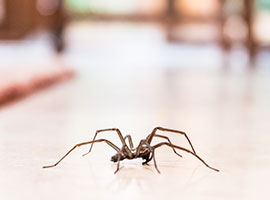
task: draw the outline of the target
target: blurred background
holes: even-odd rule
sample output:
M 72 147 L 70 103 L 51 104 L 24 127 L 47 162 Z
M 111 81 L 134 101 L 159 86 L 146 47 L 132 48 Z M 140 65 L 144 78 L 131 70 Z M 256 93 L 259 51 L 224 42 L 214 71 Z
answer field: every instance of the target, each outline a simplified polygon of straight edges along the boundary
M 241 0 L 237 1 L 227 0 L 207 0 L 203 1 L 193 0 L 148 0 L 144 1 L 136 0 L 116 0 L 112 1 L 102 0 L 16 0 L 12 1 L 0 0 L 0 65 L 2 85 L 7 85 L 7 81 L 16 82 L 24 76 L 36 76 L 38 69 L 47 70 L 50 75 L 50 70 L 64 66 L 74 66 L 77 70 L 83 66 L 94 68 L 100 65 L 113 69 L 124 65 L 124 69 L 140 67 L 144 68 L 155 67 L 174 67 L 178 68 L 195 66 L 201 68 L 209 67 L 242 69 L 253 68 L 267 68 L 269 64 L 270 24 L 270 4 L 268 0 Z M 15 92 L 14 88 L 5 93 L 10 95 Z M 1 96 L 7 96 L 0 92 Z
M 84 199 L 93 195 L 99 199 L 107 199 L 113 195 L 118 195 L 118 199 L 139 199 L 148 198 L 165 199 L 170 194 L 175 194 L 175 199 L 179 199 L 179 195 L 185 199 L 250 199 L 259 198 L 266 199 L 268 187 L 263 184 L 269 179 L 270 155 L 269 141 L 270 93 L 270 0 L 264 0 L 8 0 L 0 0 L 0 174 L 0 199 L 37 198 L 35 199 L 75 198 Z M 162 175 L 157 178 L 149 168 L 142 170 L 140 163 L 125 167 L 118 177 L 113 176 L 114 166 L 109 165 L 107 160 L 113 152 L 103 150 L 104 146 L 98 147 L 89 163 L 85 163 L 78 153 L 57 171 L 42 171 L 40 166 L 53 162 L 69 148 L 76 143 L 89 140 L 97 129 L 112 127 L 119 127 L 124 134 L 131 134 L 136 144 L 156 126 L 162 126 L 187 131 L 195 147 L 207 161 L 222 171 L 221 175 L 209 175 L 207 170 L 197 161 L 185 157 L 179 161 L 168 151 L 160 149 L 158 161 Z M 183 138 L 173 135 L 172 139 L 175 143 L 186 146 Z M 120 145 L 116 136 L 105 135 Z M 14 186 L 18 192 L 14 192 Z

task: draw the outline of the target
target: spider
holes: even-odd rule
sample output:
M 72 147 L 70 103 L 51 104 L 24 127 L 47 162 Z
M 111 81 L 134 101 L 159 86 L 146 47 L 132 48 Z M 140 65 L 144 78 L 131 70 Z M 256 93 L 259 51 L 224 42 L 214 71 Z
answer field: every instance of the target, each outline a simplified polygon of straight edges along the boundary
M 155 168 L 159 174 L 160 172 L 158 168 L 155 157 L 155 150 L 162 146 L 166 146 L 171 147 L 174 153 L 181 157 L 183 156 L 176 152 L 177 149 L 184 151 L 194 156 L 198 159 L 207 167 L 215 171 L 219 172 L 219 170 L 210 166 L 200 157 L 196 153 L 193 146 L 186 133 L 182 131 L 175 130 L 161 127 L 156 127 L 146 138 L 141 140 L 138 147 L 134 148 L 133 142 L 131 136 L 127 135 L 124 137 L 118 128 L 112 128 L 97 130 L 92 141 L 85 142 L 79 143 L 72 148 L 58 161 L 55 164 L 47 166 L 43 166 L 43 168 L 49 168 L 57 166 L 59 163 L 75 149 L 78 147 L 86 145 L 91 144 L 89 151 L 82 156 L 84 156 L 90 153 L 92 149 L 94 143 L 104 142 L 114 149 L 117 153 L 111 157 L 111 161 L 117 163 L 117 167 L 115 173 L 119 172 L 120 166 L 120 161 L 127 159 L 132 159 L 141 158 L 145 161 L 141 164 L 145 165 L 153 159 Z M 192 150 L 189 150 L 185 148 L 172 144 L 169 138 L 163 135 L 157 134 L 157 131 L 163 131 L 175 133 L 180 134 L 184 136 L 188 142 Z M 109 131 L 113 131 L 117 133 L 121 141 L 122 145 L 121 149 L 114 144 L 108 140 L 104 139 L 96 139 L 97 135 L 102 132 L 107 132 Z M 157 144 L 153 146 L 150 145 L 154 137 L 158 137 L 167 140 L 167 142 L 162 142 Z M 128 138 L 129 146 L 125 143 Z

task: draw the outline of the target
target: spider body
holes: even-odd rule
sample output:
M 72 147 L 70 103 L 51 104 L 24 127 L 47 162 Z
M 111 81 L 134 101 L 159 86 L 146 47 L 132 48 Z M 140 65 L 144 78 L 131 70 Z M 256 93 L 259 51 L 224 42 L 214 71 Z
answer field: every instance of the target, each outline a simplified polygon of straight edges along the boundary
M 135 153 L 134 154 L 133 152 L 131 157 L 127 157 L 124 155 L 120 153 L 117 153 L 111 157 L 111 161 L 116 163 L 117 161 L 118 163 L 118 156 L 120 156 L 120 161 L 121 161 L 125 159 L 132 160 L 132 159 L 141 158 L 144 160 L 148 161 L 151 152 L 147 150 L 145 153 L 142 153 L 138 155 L 140 156 L 136 156 Z
M 126 152 L 123 148 L 122 151 L 118 153 L 117 153 L 111 157 L 111 161 L 113 162 L 117 162 L 119 157 L 120 162 L 121 161 L 125 159 L 129 159 L 130 160 L 135 158 L 135 153 L 130 151 L 131 150 L 126 150 Z
M 202 158 L 197 155 L 186 133 L 182 131 L 160 127 L 156 127 L 146 138 L 141 140 L 138 146 L 135 149 L 134 147 L 132 139 L 130 135 L 123 137 L 123 136 L 119 129 L 115 128 L 103 129 L 96 131 L 95 135 L 92 141 L 85 142 L 77 144 L 71 149 L 57 162 L 53 165 L 45 166 L 42 168 L 49 168 L 54 167 L 57 165 L 68 155 L 76 148 L 85 145 L 92 144 L 89 150 L 84 156 L 90 153 L 92 149 L 94 143 L 104 142 L 114 149 L 117 153 L 111 157 L 111 161 L 117 163 L 117 168 L 115 174 L 120 168 L 120 161 L 126 159 L 133 160 L 131 159 L 142 158 L 143 160 L 143 165 L 148 163 L 153 159 L 156 170 L 160 173 L 157 167 L 155 156 L 155 149 L 156 149 L 162 146 L 166 146 L 171 147 L 175 154 L 182 158 L 182 156 L 176 152 L 176 149 L 186 152 L 194 156 L 198 159 L 207 167 L 215 171 L 219 171 L 219 170 L 209 166 Z M 191 150 L 172 144 L 170 140 L 167 136 L 162 135 L 155 133 L 158 131 L 164 131 L 184 135 L 190 146 Z M 111 142 L 105 139 L 96 139 L 97 135 L 102 132 L 108 132 L 111 131 L 115 131 L 118 135 L 122 143 L 122 147 L 120 148 L 115 145 Z M 151 143 L 154 137 L 158 137 L 166 140 L 166 142 L 162 142 L 155 145 L 151 146 Z M 127 145 L 126 140 L 129 142 L 129 146 Z
M 123 149 L 121 153 L 117 153 L 111 157 L 111 161 L 116 163 L 117 161 L 118 163 L 118 157 L 120 157 L 120 161 L 125 160 L 123 159 L 133 160 L 131 159 L 142 158 L 144 160 L 146 160 L 141 164 L 145 164 L 149 162 L 150 160 L 151 151 L 147 148 L 142 149 L 138 154 L 137 156 L 136 152 L 137 148 L 135 150 L 131 150 L 131 149 L 124 151 Z

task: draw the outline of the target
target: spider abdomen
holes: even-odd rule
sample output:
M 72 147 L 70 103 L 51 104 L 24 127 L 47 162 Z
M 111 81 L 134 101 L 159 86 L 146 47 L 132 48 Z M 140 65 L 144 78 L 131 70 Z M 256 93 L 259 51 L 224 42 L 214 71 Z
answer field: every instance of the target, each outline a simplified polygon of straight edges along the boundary
M 125 158 L 122 154 L 117 154 L 119 153 L 116 154 L 111 157 L 111 161 L 114 162 L 118 162 L 118 156 L 120 155 L 120 161 L 124 160 Z

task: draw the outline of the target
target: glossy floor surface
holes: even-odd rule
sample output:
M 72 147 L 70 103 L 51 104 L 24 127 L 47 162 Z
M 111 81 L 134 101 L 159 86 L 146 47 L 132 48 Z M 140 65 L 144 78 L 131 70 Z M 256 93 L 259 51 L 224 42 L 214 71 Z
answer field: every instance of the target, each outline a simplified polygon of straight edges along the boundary
M 78 52 L 81 37 L 75 37 L 71 31 L 69 37 L 74 38 L 76 46 L 71 43 L 68 51 L 63 59 L 74 65 L 78 73 L 75 79 L 40 92 L 14 104 L 1 108 L 0 115 L 0 199 L 10 200 L 21 199 L 126 199 L 216 199 L 269 199 L 270 137 L 269 119 L 270 115 L 270 71 L 266 69 L 247 70 L 239 67 L 241 63 L 234 62 L 231 68 L 222 68 L 221 54 L 217 47 L 187 47 L 179 45 L 166 45 L 159 37 L 159 28 L 139 27 L 139 33 L 134 32 L 137 28 L 124 26 L 121 30 L 117 24 L 108 38 L 106 34 L 99 42 L 96 30 L 101 30 L 102 26 L 93 30 L 95 40 L 91 41 L 92 46 Z M 96 144 L 91 154 L 85 157 L 80 156 L 89 150 L 89 146 L 80 147 L 55 168 L 43 169 L 43 165 L 52 164 L 77 143 L 91 140 L 96 129 L 118 127 L 124 135 L 131 134 L 136 145 L 156 126 L 162 126 L 186 131 L 198 154 L 210 165 L 221 170 L 218 173 L 207 168 L 197 159 L 189 154 L 179 151 L 183 158 L 177 157 L 170 148 L 163 147 L 155 151 L 160 174 L 156 172 L 152 162 L 147 166 L 141 166 L 141 159 L 123 161 L 119 172 L 115 174 L 116 165 L 109 160 L 115 151 L 105 144 Z M 173 143 L 188 148 L 188 144 L 183 136 L 170 133 L 165 133 Z M 117 134 L 112 132 L 100 134 L 99 138 L 106 138 L 121 147 Z M 122 34 L 123 42 L 112 40 L 115 29 Z M 110 44 L 110 48 L 105 48 L 104 38 L 107 38 L 106 44 Z M 153 143 L 160 143 L 163 139 L 155 139 Z M 131 41 L 128 46 L 127 41 Z

